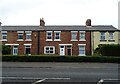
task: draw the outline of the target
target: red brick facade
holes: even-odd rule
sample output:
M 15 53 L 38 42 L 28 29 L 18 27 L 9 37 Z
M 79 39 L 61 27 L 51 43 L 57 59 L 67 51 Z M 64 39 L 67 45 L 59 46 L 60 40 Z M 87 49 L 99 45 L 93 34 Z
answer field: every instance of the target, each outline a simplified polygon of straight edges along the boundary
M 30 49 L 31 54 L 37 54 L 38 50 L 37 52 L 38 48 L 37 50 L 38 46 L 37 48 L 38 44 L 38 32 L 32 31 L 31 36 L 32 40 L 31 38 L 31 41 L 26 41 L 26 34 L 24 30 L 23 37 L 23 41 L 18 41 L 18 35 L 17 31 L 7 31 L 7 41 L 2 41 L 2 44 L 7 45 L 5 44 L 9 44 L 9 45 L 11 48 L 11 55 L 13 52 L 13 48 L 14 44 L 19 44 L 18 49 L 18 54 L 21 55 L 25 54 L 25 45 L 23 44 L 32 44 L 31 47 L 31 51 Z M 12 44 L 13 44 L 13 45 L 12 46 Z
M 60 48 L 59 44 L 72 44 L 71 48 L 72 46 L 72 52 L 71 50 L 73 56 L 74 55 L 79 55 L 79 48 L 78 44 L 86 44 L 85 48 L 86 54 L 86 55 L 90 55 L 91 53 L 91 43 L 90 45 L 91 40 L 91 36 L 89 31 L 87 32 L 85 32 L 85 37 L 86 41 L 79 41 L 79 32 L 78 30 L 77 37 L 78 41 L 71 41 L 71 31 L 61 31 L 61 41 L 54 41 L 54 31 L 52 31 L 52 37 L 53 35 L 52 40 L 53 41 L 46 41 L 46 31 L 42 31 L 41 33 L 40 31 L 40 54 L 43 54 L 44 52 L 44 47 L 47 46 L 55 46 L 55 54 L 60 54 Z M 67 55 L 67 53 L 65 50 L 65 55 Z
M 86 55 L 90 55 L 91 54 L 91 50 L 90 46 L 91 47 L 90 41 L 91 37 L 90 39 L 91 35 L 90 37 L 90 31 L 86 31 L 85 33 L 85 37 L 86 41 L 79 41 L 79 31 L 77 31 L 78 33 L 77 32 L 77 37 L 78 41 L 71 41 L 71 31 L 65 30 L 66 31 L 61 31 L 60 36 L 61 41 L 54 41 L 54 31 L 52 31 L 52 41 L 46 41 L 46 31 L 32 31 L 31 36 L 31 41 L 26 41 L 26 34 L 24 30 L 23 37 L 23 41 L 18 41 L 18 35 L 17 31 L 7 31 L 7 41 L 2 41 L 3 44 L 19 44 L 18 49 L 18 54 L 21 55 L 25 54 L 25 45 L 23 44 L 31 44 L 31 46 L 30 53 L 34 55 L 35 54 L 45 54 L 44 51 L 44 47 L 47 46 L 54 46 L 55 48 L 55 54 L 58 54 L 59 56 L 60 52 L 60 44 L 66 44 L 65 47 L 65 55 L 68 55 L 67 48 L 67 44 L 71 44 L 71 55 L 79 55 L 79 48 L 78 44 L 83 44 L 87 45 L 85 47 L 85 51 Z M 10 45 L 11 48 L 12 50 L 14 45 Z M 13 52 L 11 49 L 11 55 Z M 38 38 L 39 36 L 39 40 Z

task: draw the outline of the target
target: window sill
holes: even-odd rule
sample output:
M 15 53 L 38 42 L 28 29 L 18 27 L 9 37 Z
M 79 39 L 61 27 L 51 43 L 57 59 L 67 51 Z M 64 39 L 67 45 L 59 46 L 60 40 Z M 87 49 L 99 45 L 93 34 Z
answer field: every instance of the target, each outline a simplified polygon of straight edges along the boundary
M 87 56 L 84 54 L 80 54 L 77 56 Z
M 107 41 L 111 42 L 115 42 L 115 40 L 113 39 Z
M 18 39 L 17 41 L 24 41 L 22 39 Z
M 4 39 L 3 39 L 0 41 L 8 41 Z
M 27 39 L 24 41 L 33 41 L 31 39 Z
M 100 42 L 106 42 L 108 40 L 100 40 Z
M 81 41 L 87 41 L 85 40 L 78 40 Z
M 53 55 L 55 53 L 45 53 L 43 54 L 49 55 Z
M 45 41 L 54 41 L 52 39 L 48 39 Z
M 73 41 L 79 41 L 77 40 L 70 40 Z
M 62 41 L 60 39 L 56 39 L 53 41 Z

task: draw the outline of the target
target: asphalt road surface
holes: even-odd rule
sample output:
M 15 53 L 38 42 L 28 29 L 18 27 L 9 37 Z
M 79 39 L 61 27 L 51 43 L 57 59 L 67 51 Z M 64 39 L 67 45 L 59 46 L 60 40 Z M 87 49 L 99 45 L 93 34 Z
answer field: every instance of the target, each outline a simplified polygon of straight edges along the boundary
M 54 63 L 48 62 L 3 62 L 2 65 L 2 78 L 1 76 L 3 82 L 1 83 L 4 84 L 74 84 L 72 83 L 76 84 L 110 84 L 112 82 L 111 84 L 116 84 L 120 84 L 119 81 L 119 65 L 114 63 L 58 63 L 52 62 Z M 109 82 L 110 83 L 107 83 L 106 83 L 106 79 Z

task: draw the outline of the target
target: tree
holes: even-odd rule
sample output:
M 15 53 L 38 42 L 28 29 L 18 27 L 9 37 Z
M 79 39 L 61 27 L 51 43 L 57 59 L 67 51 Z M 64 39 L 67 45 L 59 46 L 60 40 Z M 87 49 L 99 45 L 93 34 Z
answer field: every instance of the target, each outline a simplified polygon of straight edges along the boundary
M 3 55 L 8 54 L 10 54 L 11 50 L 10 46 L 4 45 L 2 45 L 2 53 Z

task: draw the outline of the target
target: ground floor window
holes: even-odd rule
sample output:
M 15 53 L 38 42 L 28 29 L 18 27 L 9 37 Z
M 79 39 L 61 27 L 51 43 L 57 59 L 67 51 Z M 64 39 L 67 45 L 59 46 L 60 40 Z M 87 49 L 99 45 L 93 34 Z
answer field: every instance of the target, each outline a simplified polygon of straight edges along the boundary
M 85 45 L 79 45 L 79 56 L 85 56 Z
M 13 55 L 18 55 L 18 46 L 13 46 Z
M 55 47 L 53 46 L 45 46 L 44 49 L 44 54 L 55 54 Z
M 25 48 L 25 54 L 26 54 L 30 55 L 31 53 L 31 46 L 30 45 L 26 45 Z

